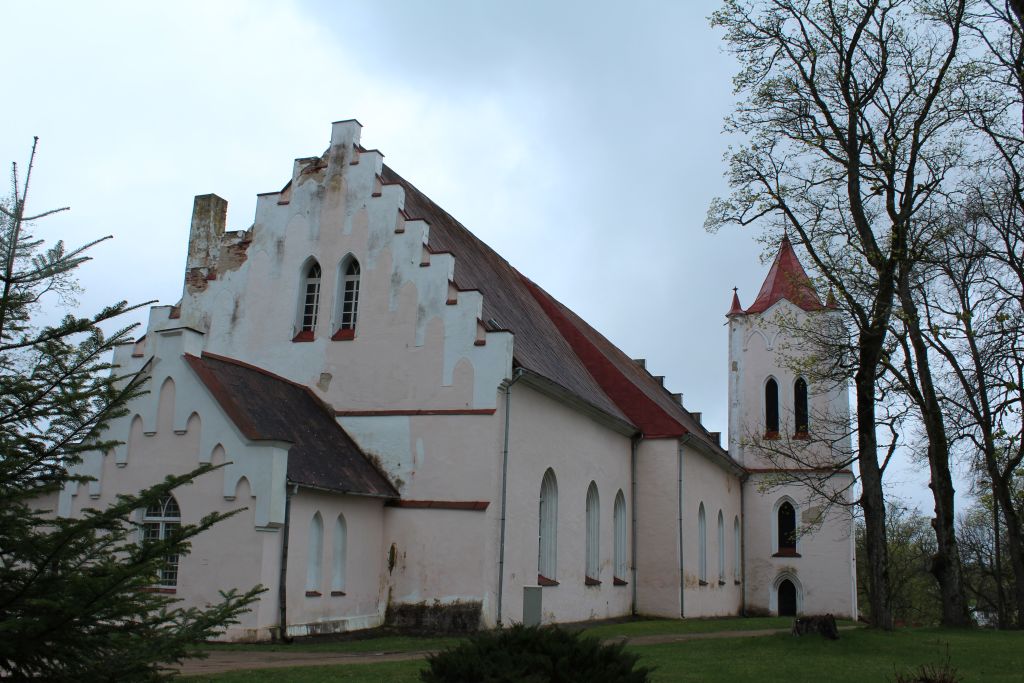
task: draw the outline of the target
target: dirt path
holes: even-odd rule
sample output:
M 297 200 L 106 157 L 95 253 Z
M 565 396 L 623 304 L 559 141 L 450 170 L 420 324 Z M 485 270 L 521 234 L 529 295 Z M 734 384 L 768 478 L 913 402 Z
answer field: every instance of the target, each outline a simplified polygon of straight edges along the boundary
M 429 650 L 417 651 L 353 653 L 259 651 L 255 650 L 245 651 L 231 650 L 227 651 L 212 651 L 207 659 L 186 661 L 180 668 L 182 675 L 202 675 L 244 670 L 301 666 L 322 666 L 415 660 L 424 658 L 433 651 Z M 622 636 L 605 640 L 611 643 L 628 642 L 634 645 L 652 645 L 705 639 L 759 637 L 790 632 L 789 627 L 778 629 L 740 630 L 699 633 L 665 634 L 630 637 Z M 840 630 L 852 629 L 856 626 L 843 626 Z

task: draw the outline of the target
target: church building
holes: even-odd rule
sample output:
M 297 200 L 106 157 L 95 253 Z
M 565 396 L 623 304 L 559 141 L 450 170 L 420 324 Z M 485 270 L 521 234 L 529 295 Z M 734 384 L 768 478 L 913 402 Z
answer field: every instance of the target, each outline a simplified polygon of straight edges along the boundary
M 150 392 L 131 401 L 127 415 L 112 422 L 108 436 L 124 442 L 109 452 L 87 454 L 79 469 L 93 480 L 71 484 L 59 495 L 58 514 L 69 516 L 203 463 L 225 464 L 136 515 L 145 534 L 156 537 L 214 511 L 244 510 L 194 539 L 190 555 L 170 558 L 158 582 L 187 606 L 215 602 L 219 591 L 262 584 L 269 590 L 224 638 L 254 640 L 361 629 L 389 623 L 454 630 L 489 628 L 524 620 L 524 595 L 539 596 L 542 623 L 585 621 L 637 614 L 669 618 L 810 613 L 857 614 L 852 518 L 849 506 L 829 504 L 821 489 L 848 503 L 853 474 L 828 466 L 849 458 L 847 387 L 818 385 L 799 371 L 800 326 L 825 326 L 839 314 L 819 297 L 786 238 L 758 295 L 746 309 L 735 295 L 728 318 L 728 444 L 644 367 L 510 264 L 361 143 L 358 121 L 334 122 L 326 153 L 297 160 L 282 190 L 259 195 L 254 222 L 246 231 L 226 231 L 227 202 L 213 194 L 195 197 L 181 301 L 151 308 L 146 334 L 114 356 L 120 373 L 146 375 Z

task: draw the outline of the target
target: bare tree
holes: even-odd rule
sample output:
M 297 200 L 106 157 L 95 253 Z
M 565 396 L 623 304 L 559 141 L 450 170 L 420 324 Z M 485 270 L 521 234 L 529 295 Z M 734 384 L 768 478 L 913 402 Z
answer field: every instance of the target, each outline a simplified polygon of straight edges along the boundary
M 965 0 L 912 3 L 905 0 L 728 0 L 712 17 L 712 25 L 725 29 L 725 41 L 742 66 L 733 83 L 743 98 L 725 128 L 746 138 L 744 144 L 728 154 L 731 196 L 713 201 L 705 225 L 712 230 L 726 224 L 764 223 L 771 229 L 788 231 L 805 250 L 817 272 L 828 282 L 856 340 L 849 368 L 856 394 L 857 462 L 861 481 L 872 622 L 885 629 L 892 628 L 882 473 L 877 436 L 877 390 L 894 310 L 900 298 L 901 277 L 919 239 L 917 216 L 944 198 L 952 181 L 948 175 L 961 164 L 960 112 L 956 79 L 966 77 L 957 59 Z M 954 600 L 943 616 L 946 623 L 965 623 L 964 600 Z M 955 572 L 940 572 L 944 595 L 963 594 Z M 937 524 L 947 524 L 946 503 L 936 496 Z

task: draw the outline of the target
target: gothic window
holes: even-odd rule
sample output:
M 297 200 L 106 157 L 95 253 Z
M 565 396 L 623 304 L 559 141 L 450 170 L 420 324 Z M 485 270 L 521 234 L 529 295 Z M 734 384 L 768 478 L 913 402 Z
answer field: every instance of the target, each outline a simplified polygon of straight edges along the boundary
M 740 529 L 739 519 L 737 515 L 734 519 L 734 581 L 739 582 L 741 579 L 741 567 L 742 557 Z
M 765 401 L 766 437 L 773 437 L 778 436 L 779 428 L 779 393 L 778 384 L 775 379 L 769 378 L 765 385 Z
M 725 543 L 724 520 L 721 509 L 718 514 L 717 521 L 718 559 L 718 580 L 720 584 L 724 584 L 726 571 L 725 566 Z
M 344 596 L 346 578 L 347 534 L 347 525 L 343 514 L 339 514 L 334 527 L 332 554 L 332 578 L 331 585 L 332 595 L 340 594 Z
M 586 570 L 585 577 L 588 584 L 599 584 L 600 562 L 599 546 L 600 530 L 599 496 L 596 484 L 593 480 L 588 488 L 586 500 Z
M 627 573 L 626 550 L 627 533 L 626 526 L 626 507 L 623 493 L 620 489 L 615 498 L 613 514 L 614 538 L 614 577 L 621 581 L 625 579 Z
M 706 518 L 705 509 L 702 501 L 699 506 L 698 517 L 699 569 L 699 580 L 702 584 L 706 584 L 707 580 L 707 549 L 706 526 Z
M 542 585 L 556 585 L 557 516 L 558 498 L 557 483 L 553 470 L 549 469 L 545 472 L 542 482 L 539 501 L 539 527 L 538 582 Z
M 321 268 L 317 262 L 313 261 L 306 270 L 303 277 L 302 301 L 300 310 L 299 333 L 295 339 L 312 340 L 317 323 L 320 298 L 321 274 Z
M 795 418 L 795 432 L 798 437 L 805 436 L 808 432 L 808 389 L 806 381 L 802 378 L 798 378 L 795 383 L 794 388 L 794 396 L 795 404 L 794 408 Z
M 342 265 L 340 271 L 338 305 L 336 318 L 338 322 L 338 327 L 333 339 L 352 339 L 356 328 L 358 313 L 360 281 L 360 267 L 358 261 L 353 257 L 349 257 Z
M 143 537 L 145 541 L 164 541 L 181 526 L 180 509 L 173 495 L 167 494 L 152 504 L 146 509 L 143 519 Z M 177 583 L 179 562 L 179 553 L 173 553 L 165 556 L 165 561 L 159 570 L 157 587 L 174 589 Z
M 323 551 L 323 523 L 321 515 L 317 511 L 311 520 L 307 542 L 307 562 L 306 595 L 310 597 L 319 596 L 321 584 Z
M 777 512 L 778 544 L 778 552 L 781 554 L 794 554 L 796 551 L 796 514 L 794 506 L 788 501 L 784 501 L 779 507 Z

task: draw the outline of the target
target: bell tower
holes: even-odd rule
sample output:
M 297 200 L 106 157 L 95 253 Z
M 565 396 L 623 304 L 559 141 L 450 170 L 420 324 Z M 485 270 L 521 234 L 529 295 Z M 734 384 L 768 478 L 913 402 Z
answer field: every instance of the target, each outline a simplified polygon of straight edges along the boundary
M 729 453 L 749 473 L 744 485 L 744 535 L 745 602 L 749 612 L 785 615 L 827 613 L 857 617 L 853 532 L 851 507 L 853 477 L 849 467 L 850 448 L 849 397 L 845 382 L 814 379 L 808 362 L 822 347 L 807 342 L 841 320 L 833 298 L 822 301 L 797 256 L 789 237 L 784 235 L 777 254 L 754 301 L 744 309 L 735 289 L 728 314 L 728 339 Z

